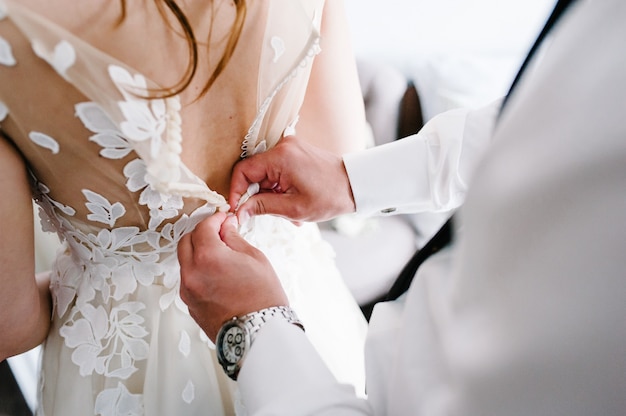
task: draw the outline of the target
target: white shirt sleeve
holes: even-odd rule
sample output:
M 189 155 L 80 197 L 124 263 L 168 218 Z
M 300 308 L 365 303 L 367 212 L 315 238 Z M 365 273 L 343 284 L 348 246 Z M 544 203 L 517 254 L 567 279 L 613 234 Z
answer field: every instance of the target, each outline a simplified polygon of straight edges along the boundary
M 433 118 L 415 135 L 357 153 L 344 155 L 344 162 L 350 181 L 358 214 L 364 215 L 451 211 L 461 205 L 474 169 L 489 143 L 496 115 L 502 100 L 497 100 L 488 106 L 476 111 L 461 109 L 448 111 Z
M 273 319 L 263 326 L 259 331 L 252 347 L 246 357 L 238 378 L 239 385 L 248 415 L 258 416 L 269 415 L 275 416 L 312 415 L 330 416 L 371 415 L 372 411 L 368 401 L 356 397 L 353 386 L 338 383 L 302 330 L 294 325 L 280 319 Z

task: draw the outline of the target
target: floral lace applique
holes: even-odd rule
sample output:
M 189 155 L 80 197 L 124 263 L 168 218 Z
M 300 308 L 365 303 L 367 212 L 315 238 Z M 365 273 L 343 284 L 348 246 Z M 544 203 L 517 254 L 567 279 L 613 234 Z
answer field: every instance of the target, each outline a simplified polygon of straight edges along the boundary
M 74 47 L 68 42 L 63 40 L 57 44 L 52 52 L 49 52 L 39 41 L 35 40 L 32 43 L 32 49 L 36 55 L 47 62 L 59 75 L 65 79 L 68 79 L 67 74 L 68 69 L 73 66 L 76 60 L 76 53 Z
M 224 197 L 208 187 L 206 183 L 189 171 L 183 164 L 180 157 L 182 150 L 182 130 L 180 112 L 181 104 L 178 96 L 160 99 L 156 98 L 142 98 L 149 94 L 149 87 L 145 78 L 140 74 L 133 75 L 123 68 L 115 65 L 109 65 L 109 75 L 124 99 L 116 102 L 124 119 L 120 122 L 121 133 L 131 142 L 134 149 L 140 155 L 142 164 L 137 162 L 136 166 L 128 166 L 126 172 L 127 176 L 140 175 L 151 191 L 170 196 L 170 208 L 180 209 L 181 201 L 172 198 L 192 197 L 202 199 L 222 210 L 229 208 Z M 163 219 L 172 218 L 165 215 Z
M 146 79 L 140 74 L 132 75 L 124 68 L 114 65 L 109 65 L 109 75 L 124 98 L 118 105 L 125 119 L 120 125 L 121 131 L 125 137 L 134 142 L 148 142 L 150 156 L 153 161 L 147 171 L 148 175 L 148 182 L 157 189 L 164 189 L 165 185 L 180 180 L 180 154 L 182 150 L 182 130 L 179 112 L 180 108 L 180 100 L 177 96 L 164 99 L 148 98 L 141 98 L 147 95 L 149 90 Z
M 149 177 L 145 162 L 141 159 L 134 159 L 125 166 L 123 172 L 127 180 L 126 186 L 132 192 L 142 191 L 139 200 L 139 204 L 148 206 L 150 210 L 149 230 L 155 230 L 166 220 L 176 217 L 183 206 L 182 196 L 164 194 L 151 187 L 148 181 Z M 89 139 L 104 148 L 99 152 L 102 157 L 113 159 L 120 159 L 126 156 L 134 149 L 122 133 L 108 117 L 104 111 L 98 104 L 92 102 L 78 103 L 75 108 L 77 115 L 87 129 L 94 133 Z M 127 121 L 127 125 L 133 124 Z
M 110 377 L 126 379 L 132 375 L 138 369 L 131 363 L 148 358 L 149 344 L 143 339 L 148 333 L 143 326 L 144 318 L 138 313 L 146 307 L 142 302 L 125 302 L 113 308 L 108 314 L 103 306 L 95 307 L 88 303 L 73 313 L 81 318 L 73 319 L 73 325 L 64 325 L 60 330 L 60 334 L 65 338 L 67 347 L 74 348 L 72 359 L 80 368 L 80 373 L 83 377 L 94 372 Z
M 178 346 L 180 352 L 184 357 L 188 357 L 190 353 L 190 347 L 191 343 L 189 335 L 186 331 L 182 331 L 181 334 Z
M 139 198 L 139 204 L 147 206 L 150 210 L 150 218 L 148 228 L 152 230 L 156 229 L 163 221 L 177 216 L 179 211 L 184 206 L 182 197 L 174 195 L 170 195 L 164 194 L 152 188 L 147 181 L 148 172 L 145 162 L 140 159 L 135 159 L 127 164 L 123 171 L 126 178 L 128 179 L 126 185 L 131 192 L 142 191 Z
M 49 150 L 54 154 L 59 154 L 60 147 L 57 141 L 51 137 L 43 133 L 34 131 L 29 133 L 29 137 L 32 142 L 40 146 Z
M 122 204 L 118 202 L 111 204 L 107 199 L 96 193 L 88 190 L 83 190 L 82 192 L 87 200 L 86 206 L 91 213 L 87 215 L 87 219 L 97 222 L 103 223 L 111 227 L 113 227 L 118 219 L 122 217 L 126 212 L 126 210 Z
M 4 121 L 8 115 L 9 114 L 9 110 L 7 106 L 1 101 L 0 102 L 0 122 Z
M 59 211 L 68 216 L 74 216 L 76 212 L 73 208 L 55 201 L 48 197 L 50 190 L 46 185 L 40 182 L 33 176 L 32 179 L 35 184 L 34 199 L 41 204 L 42 202 L 46 201 L 50 206 L 48 210 L 40 211 L 40 218 L 43 231 L 48 232 L 60 232 L 63 230 L 62 225 L 63 227 L 62 221 L 59 220 L 54 213 L 54 209 Z
M 7 40 L 0 36 L 0 64 L 7 66 L 13 66 L 17 63 L 12 53 L 11 47 Z
M 94 308 L 90 304 L 98 295 L 101 301 L 108 303 L 111 299 L 119 301 L 136 290 L 139 285 L 148 286 L 154 283 L 156 277 L 162 277 L 164 287 L 168 289 L 160 301 L 161 308 L 166 309 L 174 303 L 182 310 L 186 311 L 184 304 L 178 297 L 179 281 L 179 272 L 175 254 L 177 243 L 183 235 L 192 230 L 198 222 L 214 212 L 214 208 L 206 206 L 198 209 L 190 215 L 183 215 L 174 223 L 167 223 L 160 232 L 151 230 L 141 231 L 136 227 L 122 227 L 110 229 L 101 229 L 97 234 L 87 234 L 73 227 L 70 220 L 56 214 L 57 210 L 72 217 L 75 211 L 49 198 L 47 186 L 38 183 L 38 201 L 42 208 L 40 215 L 44 229 L 60 231 L 75 257 L 61 256 L 55 265 L 55 273 L 53 281 L 55 311 L 60 318 L 65 315 L 72 302 L 76 304 L 67 318 L 65 326 L 72 325 L 81 320 L 84 308 Z M 131 320 L 137 327 L 135 334 L 143 331 L 139 320 Z M 149 246 L 151 250 L 134 250 L 139 246 Z M 92 318 L 91 322 L 101 322 Z
M 121 159 L 127 156 L 133 149 L 129 142 L 122 135 L 118 128 L 108 117 L 99 105 L 93 102 L 84 102 L 76 104 L 75 109 L 77 115 L 87 129 L 94 133 L 88 140 L 96 143 L 102 147 L 100 155 L 109 159 Z
M 284 53 L 285 51 L 285 44 L 283 39 L 277 36 L 273 36 L 270 41 L 272 47 L 274 51 L 274 53 L 273 62 L 276 63 Z
M 0 64 L 7 66 L 13 66 L 17 63 L 13 55 L 11 46 L 6 39 L 0 36 Z M 0 0 L 0 20 L 3 20 L 6 16 L 6 6 Z
M 88 211 L 87 220 L 108 226 L 98 231 L 89 233 L 75 227 L 71 221 L 77 211 L 50 198 L 48 187 L 35 180 L 37 200 L 41 207 L 40 216 L 44 230 L 56 230 L 69 246 L 71 255 L 60 255 L 56 262 L 51 284 L 54 301 L 54 313 L 64 321 L 60 331 L 68 348 L 72 349 L 72 361 L 78 366 L 81 375 L 86 376 L 94 373 L 125 380 L 138 370 L 137 361 L 147 359 L 149 346 L 145 338 L 149 335 L 142 312 L 147 308 L 143 302 L 124 300 L 139 288 L 153 285 L 157 278 L 164 289 L 159 300 L 160 309 L 165 310 L 174 305 L 186 314 L 187 310 L 179 295 L 180 278 L 176 252 L 177 244 L 181 237 L 193 229 L 198 222 L 215 212 L 215 208 L 208 204 L 197 209 L 189 215 L 179 213 L 183 205 L 182 197 L 162 194 L 148 185 L 145 161 L 134 158 L 123 169 L 129 191 L 140 192 L 139 203 L 150 208 L 150 222 L 147 231 L 132 226 L 116 227 L 117 221 L 125 215 L 126 209 L 121 203 L 109 200 L 100 194 L 88 189 L 82 190 Z M 132 152 L 132 146 L 96 103 L 81 103 L 75 106 L 77 115 L 87 129 L 94 133 L 89 139 L 101 146 L 100 156 L 119 160 Z M 96 403 L 96 414 L 112 414 L 123 409 L 126 414 L 141 414 L 143 408 L 142 395 L 131 394 L 121 382 L 117 388 L 104 390 L 98 396 Z M 194 384 L 189 380 L 181 389 L 181 398 L 188 403 L 195 399 Z M 191 340 L 186 332 L 181 334 L 179 349 L 182 358 L 189 355 Z M 56 141 L 50 137 L 48 141 L 38 140 L 45 147 Z M 162 224 L 165 220 L 181 216 L 174 222 Z
M 162 136 L 165 132 L 167 108 L 164 99 L 145 99 L 140 96 L 147 94 L 148 86 L 145 78 L 139 74 L 133 76 L 126 69 L 112 64 L 109 68 L 109 75 L 124 98 L 118 105 L 125 119 L 120 125 L 121 131 L 127 139 L 138 142 L 149 141 L 151 157 L 156 157 L 160 151 Z
M 123 415 L 127 416 L 138 415 L 143 415 L 143 395 L 131 394 L 128 390 L 122 383 L 118 383 L 117 387 L 104 390 L 96 399 L 95 408 L 94 410 L 96 415 L 108 416 L 109 415 L 114 416 Z
M 194 400 L 195 396 L 195 387 L 192 381 L 190 379 L 183 390 L 182 394 L 182 398 L 185 402 L 189 404 L 190 403 Z

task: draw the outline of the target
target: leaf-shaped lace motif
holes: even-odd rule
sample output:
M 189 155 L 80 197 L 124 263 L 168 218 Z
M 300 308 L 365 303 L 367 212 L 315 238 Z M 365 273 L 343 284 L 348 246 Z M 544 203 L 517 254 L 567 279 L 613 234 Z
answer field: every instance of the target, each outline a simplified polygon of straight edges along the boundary
M 108 315 L 102 306 L 96 307 L 88 304 L 83 306 L 81 312 L 84 318 L 79 319 L 71 325 L 65 325 L 60 329 L 60 333 L 66 340 L 66 345 L 71 348 L 75 349 L 72 355 L 73 362 L 79 366 L 81 375 L 84 376 L 91 374 L 95 371 L 101 374 L 104 373 L 103 361 L 98 359 L 99 353 L 105 349 L 103 339 L 108 331 Z
M 180 156 L 182 149 L 182 133 L 180 113 L 180 100 L 178 96 L 171 97 L 164 99 L 145 99 L 141 97 L 148 94 L 146 79 L 140 74 L 133 76 L 125 69 L 111 64 L 109 68 L 109 75 L 125 99 L 117 103 L 125 119 L 120 125 L 120 129 L 126 138 L 133 142 L 149 142 L 149 156 L 140 154 L 147 162 L 147 181 L 152 188 L 171 194 L 191 196 L 195 186 L 175 186 L 183 174 L 183 169 Z M 206 194 L 211 196 L 207 201 L 214 200 L 213 196 L 217 196 L 204 184 L 197 189 L 204 199 Z M 224 205 L 223 197 L 218 196 L 215 204 Z
M 192 381 L 190 380 L 189 379 L 182 393 L 182 399 L 188 404 L 192 402 L 195 397 L 195 387 Z
M 178 346 L 179 350 L 184 357 L 188 357 L 190 353 L 190 346 L 191 344 L 189 335 L 186 331 L 182 331 L 181 334 Z
M 42 43 L 36 40 L 32 41 L 32 49 L 37 56 L 49 63 L 58 74 L 64 78 L 67 78 L 66 71 L 73 66 L 76 60 L 76 53 L 74 47 L 67 41 L 63 40 L 56 44 L 53 51 L 48 51 Z
M 98 144 L 103 148 L 100 152 L 101 156 L 111 159 L 121 159 L 127 156 L 132 150 L 132 148 L 125 139 L 118 135 L 113 133 L 99 133 L 90 137 L 90 140 Z
M 51 282 L 51 290 L 54 294 L 53 298 L 54 302 L 54 310 L 59 318 L 65 314 L 77 295 L 79 286 L 81 282 L 83 267 L 75 263 L 70 256 L 60 256 L 55 265 L 55 275 Z
M 7 40 L 0 36 L 0 64 L 7 66 L 13 66 L 17 63 L 12 53 L 12 49 L 10 45 Z
M 283 39 L 277 36 L 272 36 L 270 42 L 274 52 L 273 62 L 276 63 L 284 53 L 286 48 L 285 47 L 285 43 Z
M 96 193 L 89 190 L 83 190 L 82 192 L 88 201 L 85 205 L 90 210 L 91 214 L 86 215 L 89 220 L 106 224 L 111 227 L 113 227 L 118 219 L 124 215 L 126 211 L 123 205 L 118 202 L 111 204 L 107 199 Z
M 119 130 L 115 124 L 108 116 L 99 104 L 92 102 L 83 102 L 75 105 L 76 114 L 87 129 L 95 133 L 103 133 L 110 132 L 119 133 Z
M 154 230 L 165 220 L 176 217 L 184 205 L 182 197 L 174 195 L 168 195 L 161 193 L 149 186 L 146 180 L 148 176 L 146 165 L 142 159 L 135 159 L 126 165 L 123 172 L 127 180 L 126 186 L 130 190 L 134 192 L 144 189 L 139 198 L 139 204 L 148 206 L 150 210 L 150 219 L 148 228 Z
M 161 146 L 161 136 L 165 132 L 166 124 L 167 108 L 163 99 L 143 99 L 137 96 L 147 94 L 147 83 L 144 77 L 139 74 L 132 76 L 128 71 L 121 67 L 112 65 L 109 69 L 109 74 L 120 92 L 124 96 L 125 100 L 118 103 L 120 109 L 125 118 L 120 127 L 124 136 L 131 140 L 139 142 L 150 140 L 150 151 L 152 158 L 157 157 Z
M 34 131 L 29 133 L 29 137 L 32 142 L 40 146 L 49 150 L 54 154 L 58 154 L 60 150 L 60 147 L 57 141 L 53 138 L 43 133 Z
M 0 122 L 4 121 L 8 115 L 9 113 L 9 111 L 6 105 L 1 101 L 0 102 Z
M 131 145 L 122 135 L 118 128 L 110 119 L 99 105 L 93 102 L 84 102 L 76 104 L 75 109 L 77 115 L 87 129 L 96 134 L 90 137 L 90 141 L 95 142 L 103 148 L 100 152 L 101 156 L 111 159 L 120 159 L 125 157 L 133 150 Z
M 137 394 L 131 394 L 125 386 L 119 381 L 117 387 L 104 390 L 97 396 L 94 410 L 94 414 L 100 416 L 116 416 L 120 415 L 129 416 L 136 416 L 143 415 L 143 395 Z
M 40 182 L 33 176 L 33 180 L 36 184 L 37 191 L 39 195 L 38 200 L 43 208 L 48 208 L 46 211 L 49 220 L 52 220 L 57 215 L 54 215 L 54 209 L 57 209 L 63 213 L 68 216 L 74 216 L 76 211 L 71 207 L 60 203 L 51 199 L 48 195 L 50 191 L 48 187 L 44 184 Z M 52 230 L 43 229 L 45 231 L 60 231 L 60 228 L 56 228 Z M 45 206 L 48 204 L 52 206 L 49 207 Z
M 60 335 L 64 337 L 67 346 L 74 349 L 71 360 L 79 367 L 81 376 L 85 376 L 95 373 L 127 380 L 136 370 L 135 361 L 146 359 L 149 351 L 149 345 L 143 338 L 147 336 L 148 332 L 143 326 L 145 319 L 138 313 L 145 308 L 145 304 L 138 302 L 126 302 L 114 307 L 108 315 L 103 306 L 94 307 L 90 304 L 84 304 L 79 308 L 75 308 L 72 319 L 68 320 L 60 330 Z

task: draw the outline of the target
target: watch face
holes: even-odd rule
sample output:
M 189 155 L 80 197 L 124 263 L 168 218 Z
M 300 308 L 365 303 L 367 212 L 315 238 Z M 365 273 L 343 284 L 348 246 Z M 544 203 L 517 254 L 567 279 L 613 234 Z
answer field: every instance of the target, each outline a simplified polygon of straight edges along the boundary
M 247 343 L 249 342 L 244 329 L 235 321 L 224 326 L 220 332 L 217 339 L 218 357 L 222 365 L 225 366 L 237 365 L 245 353 L 248 347 Z

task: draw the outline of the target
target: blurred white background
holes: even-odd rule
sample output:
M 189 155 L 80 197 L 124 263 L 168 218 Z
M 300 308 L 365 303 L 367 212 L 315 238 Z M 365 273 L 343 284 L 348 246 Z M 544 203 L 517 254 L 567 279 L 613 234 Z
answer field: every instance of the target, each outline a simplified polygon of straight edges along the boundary
M 527 51 L 542 27 L 556 0 L 345 0 L 346 7 L 353 37 L 353 44 L 358 58 L 383 60 L 402 70 L 416 83 L 424 101 L 424 111 L 427 118 L 440 111 L 459 106 L 480 106 L 506 93 L 508 87 Z

